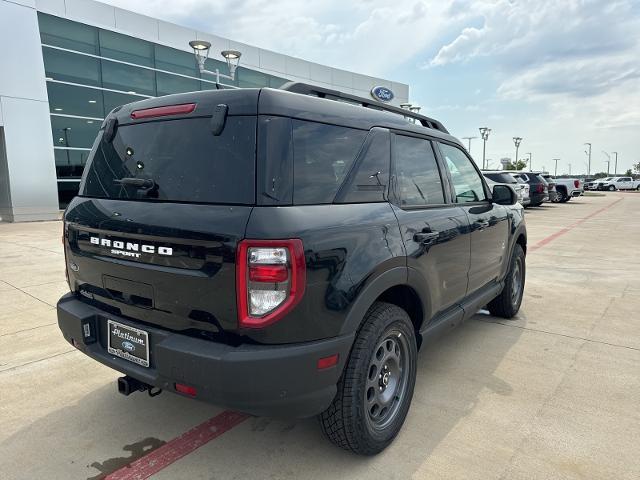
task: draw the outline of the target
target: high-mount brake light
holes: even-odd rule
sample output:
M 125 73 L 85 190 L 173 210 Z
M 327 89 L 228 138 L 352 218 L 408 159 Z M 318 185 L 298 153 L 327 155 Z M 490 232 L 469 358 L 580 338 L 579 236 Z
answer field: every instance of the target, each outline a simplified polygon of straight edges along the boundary
M 190 103 L 188 104 L 184 104 L 156 107 L 138 110 L 133 111 L 130 115 L 132 119 L 140 119 L 174 115 L 187 114 L 193 112 L 196 107 L 196 103 Z
M 279 320 L 301 300 L 306 286 L 306 271 L 302 241 L 298 239 L 278 240 L 247 240 L 240 241 L 237 252 L 236 281 L 238 316 L 239 326 L 245 328 L 262 328 Z

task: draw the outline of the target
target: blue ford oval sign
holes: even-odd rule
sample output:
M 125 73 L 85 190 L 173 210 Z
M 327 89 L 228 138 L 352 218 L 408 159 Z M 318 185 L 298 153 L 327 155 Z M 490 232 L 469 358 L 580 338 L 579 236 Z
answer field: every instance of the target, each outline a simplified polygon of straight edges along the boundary
M 390 102 L 394 97 L 393 91 L 386 87 L 381 86 L 377 86 L 371 89 L 371 93 L 372 97 L 379 101 L 386 102 Z
M 126 341 L 122 343 L 122 347 L 128 351 L 130 351 L 130 352 L 135 350 L 135 346 L 132 342 Z

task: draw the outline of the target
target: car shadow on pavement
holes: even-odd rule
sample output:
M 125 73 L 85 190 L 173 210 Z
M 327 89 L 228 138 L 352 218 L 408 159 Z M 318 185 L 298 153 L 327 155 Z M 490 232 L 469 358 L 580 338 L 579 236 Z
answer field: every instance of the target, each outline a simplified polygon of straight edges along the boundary
M 473 416 L 486 397 L 510 397 L 513 388 L 496 373 L 496 369 L 521 335 L 522 329 L 505 327 L 485 320 L 492 317 L 478 316 L 437 340 L 422 347 L 418 361 L 418 375 L 411 410 L 397 439 L 387 450 L 374 457 L 360 457 L 339 449 L 331 444 L 323 437 L 316 419 L 286 420 L 253 417 L 178 461 L 182 474 L 158 478 L 337 478 L 375 478 L 392 473 L 395 478 L 410 478 L 416 471 L 428 468 L 433 453 L 465 417 Z M 113 381 L 78 399 L 71 405 L 49 413 L 23 428 L 0 444 L 3 460 L 3 478 L 83 478 L 97 480 L 155 449 L 220 412 L 219 408 L 168 393 L 154 399 L 140 393 L 127 397 L 120 396 Z M 489 432 L 486 442 L 492 443 Z

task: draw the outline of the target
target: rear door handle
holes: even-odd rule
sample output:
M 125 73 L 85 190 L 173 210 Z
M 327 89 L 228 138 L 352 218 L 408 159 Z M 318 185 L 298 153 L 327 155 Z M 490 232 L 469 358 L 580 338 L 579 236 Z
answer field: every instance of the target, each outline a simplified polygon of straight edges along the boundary
M 475 223 L 479 228 L 477 229 L 484 229 L 489 227 L 490 225 L 489 221 L 484 220 L 480 220 L 475 222 Z
M 435 243 L 439 236 L 439 232 L 420 232 L 414 234 L 413 239 L 414 241 L 419 243 L 423 245 L 431 245 Z

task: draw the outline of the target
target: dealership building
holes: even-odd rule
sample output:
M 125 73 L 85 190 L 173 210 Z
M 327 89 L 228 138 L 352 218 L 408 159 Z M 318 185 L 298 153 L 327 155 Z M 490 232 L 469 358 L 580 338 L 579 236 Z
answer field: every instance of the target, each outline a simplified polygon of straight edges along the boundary
M 289 81 L 299 81 L 370 98 L 375 87 L 382 87 L 395 106 L 408 100 L 408 85 L 310 62 L 177 25 L 90 0 L 0 0 L 0 220 L 5 221 L 54 220 L 77 191 L 83 168 L 101 123 L 110 110 L 119 105 L 147 98 L 175 93 L 216 88 L 216 82 L 237 87 L 279 87 Z M 202 40 L 212 45 L 204 69 L 229 74 L 229 63 L 218 53 L 225 50 L 240 51 L 241 57 L 233 80 L 201 72 L 189 43 L 193 40 Z

